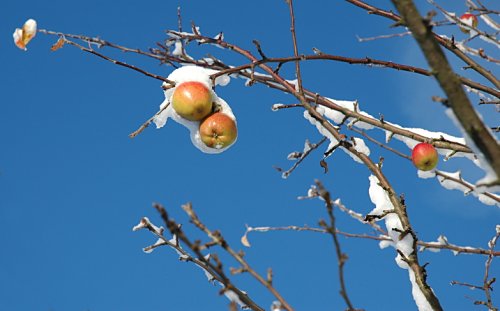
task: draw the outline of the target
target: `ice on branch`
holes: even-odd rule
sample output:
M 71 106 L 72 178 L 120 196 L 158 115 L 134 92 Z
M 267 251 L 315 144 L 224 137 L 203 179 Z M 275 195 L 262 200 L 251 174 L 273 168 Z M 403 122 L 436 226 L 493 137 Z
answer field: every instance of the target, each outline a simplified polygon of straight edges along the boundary
M 33 19 L 28 19 L 24 24 L 22 28 L 16 28 L 13 34 L 13 38 L 16 45 L 19 48 L 26 51 L 27 50 L 26 45 L 35 37 L 37 30 L 37 24 L 35 20 Z
M 392 246 L 400 252 L 395 259 L 399 267 L 408 270 L 410 281 L 412 285 L 412 294 L 419 311 L 431 311 L 432 309 L 429 303 L 420 289 L 415 279 L 415 275 L 413 271 L 403 259 L 400 255 L 409 256 L 414 250 L 414 240 L 412 234 L 407 234 L 402 238 L 401 232 L 403 231 L 403 226 L 398 216 L 394 212 L 394 207 L 390 200 L 389 195 L 380 185 L 380 183 L 377 177 L 372 174 L 369 178 L 370 183 L 369 192 L 370 199 L 375 205 L 375 207 L 369 215 L 376 215 L 383 216 L 388 234 L 392 241 L 380 243 L 380 247 L 384 248 L 388 246 Z
M 168 77 L 169 80 L 173 81 L 178 85 L 184 82 L 193 81 L 199 82 L 205 85 L 212 92 L 212 99 L 218 110 L 228 116 L 236 122 L 236 119 L 228 103 L 218 96 L 213 89 L 215 85 L 226 86 L 230 81 L 229 76 L 225 75 L 220 76 L 215 79 L 214 84 L 210 76 L 218 72 L 218 71 L 196 66 L 187 65 L 173 71 Z M 163 127 L 169 118 L 186 127 L 190 132 L 191 141 L 195 147 L 205 153 L 213 154 L 220 153 L 228 149 L 232 144 L 222 148 L 212 148 L 208 147 L 202 142 L 199 129 L 200 121 L 191 121 L 181 117 L 176 113 L 171 104 L 172 96 L 174 92 L 175 88 L 170 88 L 165 91 L 165 99 L 160 106 L 160 110 L 153 119 L 153 121 L 158 129 Z M 169 85 L 163 84 L 167 87 Z
M 232 302 L 238 303 L 236 304 L 242 309 L 248 309 L 248 306 L 243 302 L 241 300 L 237 294 L 233 291 L 229 289 L 225 288 L 223 288 L 223 292 L 226 297 Z M 221 283 L 218 283 L 223 287 L 225 286 Z M 242 293 L 246 294 L 245 292 Z

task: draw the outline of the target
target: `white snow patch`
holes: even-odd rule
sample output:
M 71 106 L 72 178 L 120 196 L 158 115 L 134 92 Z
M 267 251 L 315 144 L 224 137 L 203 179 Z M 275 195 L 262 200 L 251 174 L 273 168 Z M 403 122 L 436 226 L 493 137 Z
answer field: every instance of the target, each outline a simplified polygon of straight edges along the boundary
M 436 173 L 434 169 L 427 171 L 417 170 L 417 174 L 419 178 L 426 179 L 427 179 L 431 178 L 436 177 Z
M 147 217 L 143 217 L 137 225 L 132 228 L 133 231 L 137 231 L 144 228 L 148 228 L 148 226 L 152 226 L 151 227 L 156 233 L 160 234 L 163 232 L 163 228 L 162 227 L 158 227 L 151 223 L 149 219 Z
M 172 55 L 175 56 L 182 56 L 184 54 L 183 51 L 183 45 L 181 40 L 176 40 L 175 43 L 175 47 L 173 51 L 172 50 Z
M 433 309 L 430 304 L 427 300 L 417 284 L 415 279 L 415 275 L 412 269 L 408 268 L 409 278 L 410 279 L 412 286 L 412 294 L 416 304 L 419 311 L 433 311 Z
M 285 106 L 285 105 L 281 103 L 276 103 L 278 104 L 273 104 L 271 109 L 272 111 L 276 111 Z
M 384 249 L 390 246 L 394 247 L 395 244 L 394 244 L 392 240 L 381 240 L 379 243 L 379 247 L 382 249 Z M 380 237 L 384 237 L 391 238 L 387 236 L 382 236 Z
M 242 309 L 246 309 L 248 308 L 245 303 L 243 303 L 235 292 L 231 290 L 225 289 L 224 291 L 224 295 L 232 302 L 234 302 L 238 304 Z M 219 286 L 220 284 L 223 288 L 224 286 L 223 284 L 219 282 Z M 243 291 L 242 292 L 243 294 L 247 294 Z
M 370 150 L 365 143 L 363 139 L 357 138 L 355 136 L 354 141 L 354 149 L 360 153 L 365 155 L 368 156 L 370 155 Z
M 165 243 L 163 239 L 159 238 L 152 246 L 157 246 Z M 154 247 L 150 247 L 152 248 L 144 248 L 143 251 L 148 254 L 153 252 L 156 248 Z
M 402 231 L 402 225 L 398 216 L 394 213 L 389 213 L 384 218 L 388 234 L 392 241 L 382 241 L 378 244 L 382 249 L 388 246 L 392 246 L 401 252 L 405 256 L 409 256 L 414 250 L 414 240 L 411 234 L 407 234 L 400 240 L 401 233 L 397 231 Z M 375 209 L 370 214 L 375 215 L 379 215 L 385 211 L 390 210 L 394 210 L 394 207 L 390 201 L 387 192 L 379 185 L 379 181 L 377 177 L 372 174 L 369 178 L 370 181 L 369 194 L 371 201 L 376 205 Z M 402 258 L 399 253 L 395 259 L 395 260 L 399 267 L 408 270 L 410 281 L 412 285 L 412 294 L 419 311 L 431 311 L 432 309 L 429 303 L 426 299 L 415 280 L 415 276 L 413 271 Z
M 300 92 L 299 91 L 298 79 L 293 79 L 295 80 L 287 80 L 285 81 L 294 86 L 296 92 Z
M 304 118 L 309 121 L 312 125 L 316 126 L 316 127 L 320 134 L 326 137 L 330 140 L 330 143 L 327 148 L 326 151 L 328 151 L 338 144 L 338 140 L 326 129 L 313 117 L 310 115 L 308 111 L 304 111 Z M 325 108 L 323 107 L 318 107 L 317 112 L 318 110 L 318 113 L 322 114 L 322 108 Z
M 338 100 L 329 98 L 325 98 L 329 101 L 339 106 L 354 112 L 356 112 L 366 117 L 373 118 L 371 115 L 363 111 L 359 110 L 359 105 L 357 101 L 352 101 Z M 338 125 L 344 121 L 345 116 L 342 112 L 332 109 L 328 107 L 322 106 L 325 110 L 324 115 Z M 361 129 L 369 130 L 374 128 L 374 126 L 364 122 L 358 121 L 352 118 L 348 118 L 349 126 L 354 126 Z
M 369 194 L 371 200 L 374 205 L 375 203 L 375 208 L 368 215 L 381 215 L 384 211 L 393 210 L 394 208 L 392 204 L 386 191 L 379 185 L 379 181 L 377 177 L 373 175 L 370 175 L 369 180 L 370 181 Z

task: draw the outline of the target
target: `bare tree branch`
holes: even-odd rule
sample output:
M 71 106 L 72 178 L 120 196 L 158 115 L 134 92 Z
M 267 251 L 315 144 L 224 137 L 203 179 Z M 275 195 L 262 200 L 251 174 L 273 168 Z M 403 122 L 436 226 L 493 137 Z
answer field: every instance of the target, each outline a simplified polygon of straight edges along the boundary
M 500 177 L 500 146 L 489 130 L 484 124 L 472 106 L 446 58 L 429 26 L 420 15 L 417 9 L 411 0 L 391 0 L 402 15 L 405 24 L 409 27 L 433 70 L 433 74 L 448 97 L 448 102 L 458 120 L 467 134 L 482 153 L 495 172 L 498 180 Z

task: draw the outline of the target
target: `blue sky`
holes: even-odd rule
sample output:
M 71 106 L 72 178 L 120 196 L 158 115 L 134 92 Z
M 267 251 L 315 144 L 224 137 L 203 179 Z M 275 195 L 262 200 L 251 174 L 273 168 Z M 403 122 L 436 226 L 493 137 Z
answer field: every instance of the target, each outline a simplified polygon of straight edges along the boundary
M 284 1 L 149 1 L 147 6 L 136 1 L 40 1 L 26 0 L 22 5 L 8 0 L 0 4 L 1 82 L 0 108 L 0 310 L 122 310 L 227 310 L 228 299 L 218 296 L 219 288 L 210 285 L 197 267 L 179 261 L 174 251 L 164 248 L 147 255 L 140 249 L 156 241 L 150 233 L 130 231 L 143 215 L 160 224 L 151 202 L 163 203 L 176 220 L 185 224 L 184 229 L 195 238 L 204 238 L 190 226 L 180 206 L 189 200 L 209 228 L 219 229 L 235 249 L 243 248 L 239 241 L 246 226 L 316 225 L 319 219 L 327 217 L 321 201 L 297 201 L 296 196 L 304 195 L 316 177 L 321 179 L 334 196 L 359 213 L 368 213 L 373 207 L 368 196 L 368 170 L 339 151 L 328 160 L 330 172 L 324 175 L 319 164 L 322 150 L 312 155 L 285 181 L 272 166 L 289 167 L 292 163 L 285 159 L 290 152 L 302 149 L 305 140 L 318 141 L 321 137 L 298 110 L 271 112 L 273 103 L 296 103 L 292 96 L 257 85 L 245 88 L 243 80 L 234 79 L 216 92 L 230 104 L 238 119 L 239 135 L 236 145 L 220 155 L 205 155 L 192 146 L 186 129 L 172 121 L 159 131 L 151 127 L 132 141 L 127 136 L 154 113 L 163 99 L 160 82 L 102 60 L 68 46 L 56 52 L 49 51 L 56 38 L 39 34 L 23 53 L 12 44 L 12 32 L 28 18 L 36 19 L 40 28 L 99 37 L 122 45 L 147 49 L 165 38 L 164 30 L 177 28 L 177 6 L 181 4 L 185 29 L 193 20 L 205 35 L 224 31 L 226 40 L 252 50 L 252 39 L 258 39 L 269 56 L 290 56 L 293 52 L 290 39 L 288 11 Z M 430 97 L 441 93 L 432 79 L 403 72 L 337 63 L 314 62 L 303 65 L 304 87 L 336 99 L 359 100 L 361 108 L 375 116 L 382 112 L 386 119 L 402 125 L 460 134 Z M 253 246 L 246 251 L 248 261 L 262 274 L 271 266 L 275 274 L 274 285 L 297 310 L 341 310 L 345 306 L 339 294 L 336 259 L 330 237 L 312 233 L 281 232 L 249 235 Z M 422 240 L 433 241 L 442 233 L 454 244 L 486 247 L 500 218 L 499 209 L 479 204 L 475 198 L 441 188 L 435 180 L 419 180 L 411 163 L 370 145 L 374 159 L 385 156 L 384 170 L 397 191 L 406 195 L 411 221 Z M 359 43 L 355 35 L 367 37 L 390 33 L 391 22 L 367 13 L 344 2 L 324 1 L 316 6 L 297 0 L 297 33 L 302 53 L 310 53 L 312 47 L 343 56 L 377 58 L 426 67 L 414 41 L 410 37 Z M 381 249 L 372 241 L 340 238 L 349 259 L 346 266 L 347 287 L 354 306 L 368 310 L 414 310 L 407 273 L 396 266 L 394 249 Z M 483 299 L 480 293 L 448 285 L 451 280 L 480 283 L 484 272 L 484 257 L 428 252 L 421 254 L 421 262 L 428 262 L 429 282 L 447 310 L 472 310 L 472 301 L 464 296 Z M 103 49 L 108 54 L 166 77 L 173 70 L 151 60 Z M 233 279 L 266 309 L 274 299 L 248 276 L 238 276 Z M 191 45 L 188 52 L 197 58 L 210 53 L 232 64 L 241 64 L 246 60 L 216 48 Z M 371 233 L 368 228 L 337 212 L 339 229 L 355 233 Z M 472 180 L 482 177 L 465 161 L 457 160 L 439 164 L 443 170 L 464 170 Z M 487 120 L 495 120 L 493 107 L 480 107 Z M 283 71 L 288 79 L 294 79 L 292 65 Z M 227 268 L 238 265 L 221 253 Z M 408 148 L 395 141 L 391 145 L 408 154 Z M 373 132 L 381 140 L 384 134 Z M 462 33 L 446 28 L 458 36 Z

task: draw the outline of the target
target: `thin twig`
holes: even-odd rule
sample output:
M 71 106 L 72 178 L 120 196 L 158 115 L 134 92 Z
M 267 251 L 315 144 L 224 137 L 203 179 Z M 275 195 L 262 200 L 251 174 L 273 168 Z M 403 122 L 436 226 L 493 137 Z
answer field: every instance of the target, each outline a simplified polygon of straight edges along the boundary
M 423 251 L 427 249 L 442 250 L 448 250 L 458 254 L 485 255 L 491 255 L 494 257 L 500 257 L 500 251 L 492 251 L 488 249 L 466 246 L 461 246 L 449 243 L 418 241 L 417 245 L 421 246 L 420 250 Z M 296 231 L 300 232 L 302 231 L 326 234 L 328 233 L 326 229 L 322 228 L 306 226 L 300 226 L 290 225 L 288 226 L 279 226 L 275 227 L 271 226 L 259 226 L 257 227 L 247 226 L 244 236 L 248 245 L 250 244 L 248 241 L 248 234 L 252 232 L 260 232 L 262 233 L 274 231 Z M 342 231 L 337 228 L 336 233 L 348 238 L 356 238 L 380 241 L 393 241 L 385 230 L 379 235 L 362 234 L 352 233 Z M 335 200 L 331 202 L 334 204 Z
M 331 202 L 330 193 L 325 189 L 320 181 L 316 179 L 315 183 L 318 189 L 320 197 L 322 197 L 325 203 L 327 211 L 329 218 L 329 224 L 323 223 L 323 226 L 328 233 L 332 236 L 334 242 L 335 250 L 337 256 L 338 268 L 339 280 L 341 289 L 340 294 L 349 308 L 346 310 L 352 311 L 356 310 L 351 302 L 346 289 L 344 271 L 344 266 L 348 258 L 347 254 L 342 252 L 341 247 L 337 234 L 336 221 L 333 210 L 333 205 Z
M 164 107 L 159 110 L 155 115 L 150 118 L 145 122 L 135 131 L 130 134 L 129 135 L 130 138 L 134 138 L 143 131 L 153 122 L 156 117 L 160 115 L 163 111 L 167 109 L 170 104 L 171 103 L 167 103 Z
M 207 228 L 201 221 L 197 215 L 194 211 L 191 204 L 189 203 L 182 206 L 183 209 L 190 218 L 190 221 L 198 228 L 202 231 L 214 242 L 222 247 L 226 251 L 241 265 L 243 269 L 249 273 L 258 281 L 272 293 L 275 297 L 282 305 L 284 309 L 289 311 L 293 311 L 293 309 L 289 304 L 275 288 L 263 277 L 254 270 L 242 256 L 231 248 L 227 242 L 223 237 L 220 232 L 216 231 L 212 231 Z
M 291 24 L 290 30 L 292 35 L 292 40 L 293 44 L 294 54 L 295 57 L 299 58 L 298 47 L 296 35 L 295 24 L 295 17 L 293 5 L 293 0 L 286 0 L 287 4 L 288 2 Z M 301 73 L 300 66 L 300 62 L 298 58 L 295 63 L 295 69 L 297 80 L 298 92 L 303 95 L 304 90 L 303 90 Z
M 231 291 L 237 295 L 240 301 L 253 310 L 258 311 L 264 311 L 264 309 L 258 305 L 245 293 L 236 287 L 225 274 L 220 263 L 214 264 L 201 253 L 198 243 L 193 243 L 185 234 L 178 223 L 169 218 L 167 211 L 161 204 L 154 204 L 154 208 L 158 211 L 168 230 L 181 241 L 198 256 L 198 259 L 215 274 L 217 274 L 219 282 L 224 285 L 223 291 Z
M 303 151 L 297 161 L 286 171 L 282 173 L 283 178 L 287 178 L 302 162 L 310 153 L 322 145 L 327 139 L 328 138 L 324 137 L 317 143 L 313 144 L 309 143 L 308 148 L 307 148 L 304 153 Z
M 145 75 L 162 81 L 171 85 L 175 85 L 176 83 L 164 77 L 149 72 L 133 65 L 128 64 L 124 62 L 113 59 L 98 52 L 90 47 L 88 48 L 81 45 L 64 37 L 63 38 L 65 43 L 76 47 L 83 51 L 90 53 L 110 62 L 114 64 L 122 66 L 133 70 L 141 73 Z M 43 29 L 38 31 L 44 31 Z

